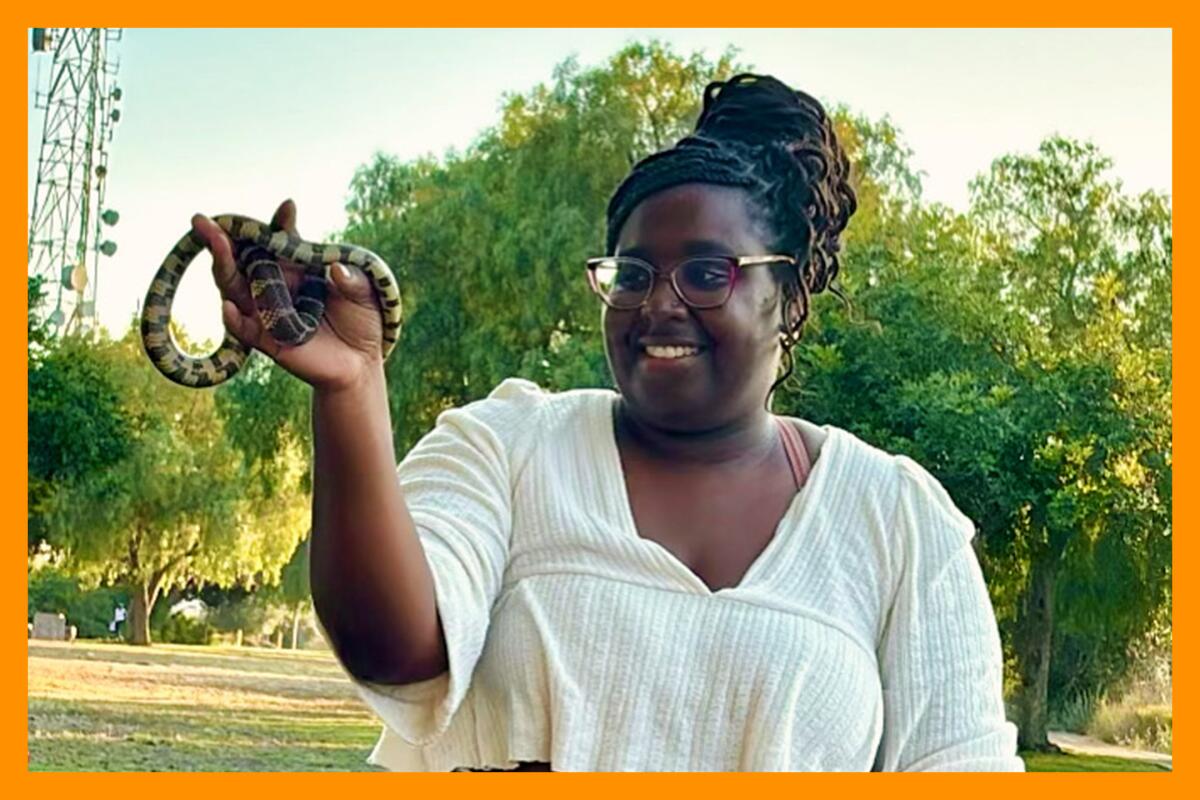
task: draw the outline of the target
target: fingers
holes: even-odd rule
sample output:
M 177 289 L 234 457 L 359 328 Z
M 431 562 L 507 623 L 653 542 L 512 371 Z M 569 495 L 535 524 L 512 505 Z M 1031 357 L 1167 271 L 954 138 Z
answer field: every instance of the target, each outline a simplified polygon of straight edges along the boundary
M 223 300 L 222 305 L 222 318 L 227 331 L 240 341 L 245 346 L 258 349 L 273 357 L 278 353 L 278 345 L 268 336 L 264 336 L 260 322 L 255 315 L 245 315 L 240 312 L 235 304 L 229 300 Z
M 295 236 L 299 236 L 296 227 L 296 209 L 295 202 L 290 198 L 282 202 L 272 216 L 270 225 L 273 230 L 283 230 Z M 294 295 L 304 279 L 305 268 L 292 262 L 280 258 L 279 263 L 283 269 L 284 275 L 290 291 Z
M 339 263 L 335 263 L 330 266 L 330 277 L 337 292 L 347 299 L 364 306 L 375 307 L 374 291 L 368 277 L 361 269 Z
M 246 314 L 253 314 L 254 304 L 247 283 L 237 270 L 233 255 L 231 242 L 223 230 L 215 223 L 202 214 L 195 214 L 192 219 L 193 230 L 204 240 L 213 257 L 212 270 L 215 282 L 222 297 L 234 302 L 239 310 Z
M 229 300 L 222 300 L 222 320 L 227 330 L 244 345 L 251 346 L 255 343 L 256 336 L 249 323 L 253 322 L 253 318 L 242 315 L 233 302 Z
M 294 201 L 289 198 L 280 205 L 274 214 L 271 221 L 271 227 L 276 230 L 284 230 L 296 235 L 298 235 L 296 228 L 296 207 Z

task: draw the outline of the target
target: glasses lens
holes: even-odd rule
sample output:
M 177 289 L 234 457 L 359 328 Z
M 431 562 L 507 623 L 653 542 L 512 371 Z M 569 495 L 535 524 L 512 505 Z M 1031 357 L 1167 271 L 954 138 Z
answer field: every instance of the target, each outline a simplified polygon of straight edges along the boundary
M 594 270 L 597 287 L 608 302 L 617 308 L 634 308 L 642 303 L 652 283 L 653 273 L 644 265 L 636 261 L 614 258 L 603 261 Z
M 734 265 L 728 260 L 722 258 L 702 257 L 687 260 L 680 265 L 676 273 L 676 281 L 681 293 L 689 303 L 702 307 L 719 306 L 728 299 L 733 284 L 734 274 Z

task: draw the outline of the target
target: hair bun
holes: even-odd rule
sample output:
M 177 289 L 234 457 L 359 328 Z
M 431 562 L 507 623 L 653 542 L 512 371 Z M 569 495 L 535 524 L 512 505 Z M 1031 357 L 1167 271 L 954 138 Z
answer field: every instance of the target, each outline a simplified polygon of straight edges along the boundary
M 705 86 L 703 107 L 695 128 L 696 133 L 718 139 L 739 141 L 754 145 L 791 142 L 801 138 L 816 125 L 822 128 L 826 123 L 826 115 L 819 102 L 807 95 L 791 88 L 774 77 L 742 72 L 725 81 L 714 81 Z

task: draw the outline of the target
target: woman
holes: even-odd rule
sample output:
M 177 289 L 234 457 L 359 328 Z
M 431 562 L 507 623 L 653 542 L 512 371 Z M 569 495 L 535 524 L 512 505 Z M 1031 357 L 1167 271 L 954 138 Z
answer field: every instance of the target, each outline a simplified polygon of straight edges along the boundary
M 1001 653 L 993 614 L 970 542 L 974 530 L 935 479 L 909 459 L 880 452 L 842 429 L 772 416 L 768 399 L 808 316 L 810 294 L 825 290 L 838 270 L 839 237 L 855 208 L 846 158 L 818 101 L 766 76 L 742 75 L 708 86 L 695 134 L 637 164 L 610 201 L 606 256 L 588 261 L 590 284 L 602 302 L 606 352 L 618 392 L 589 389 L 550 394 L 524 380 L 506 380 L 483 400 L 444 413 L 395 470 L 377 310 L 365 276 L 336 268 L 326 321 L 310 344 L 282 350 L 261 332 L 223 235 L 202 216 L 194 224 L 211 246 L 228 329 L 313 386 L 315 447 L 312 582 L 315 607 L 331 646 L 364 698 L 386 723 L 372 762 L 399 770 L 1022 770 L 1001 700 Z M 273 222 L 294 230 L 295 206 L 285 202 Z

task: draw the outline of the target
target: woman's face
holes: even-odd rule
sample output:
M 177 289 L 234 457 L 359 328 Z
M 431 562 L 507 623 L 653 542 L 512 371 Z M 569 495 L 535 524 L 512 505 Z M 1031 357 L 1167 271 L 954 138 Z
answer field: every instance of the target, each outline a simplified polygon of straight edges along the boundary
M 761 255 L 770 253 L 763 231 L 750 216 L 746 191 L 739 188 L 687 183 L 649 196 L 633 210 L 619 233 L 615 255 L 634 256 L 651 263 L 659 274 L 646 305 L 634 310 L 603 309 L 607 361 L 628 412 L 643 422 L 669 431 L 706 431 L 761 412 L 778 366 L 780 289 L 767 265 L 740 270 L 731 296 L 721 308 L 697 310 L 683 303 L 665 276 L 667 270 L 686 257 L 698 255 Z M 645 346 L 672 345 L 697 347 L 698 353 L 680 358 L 653 357 Z

